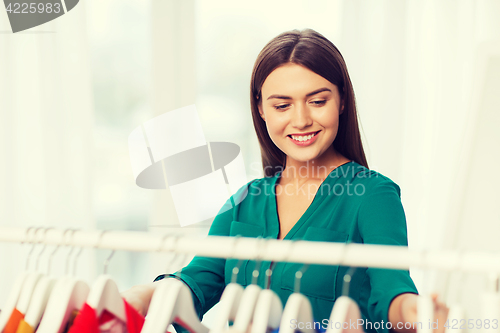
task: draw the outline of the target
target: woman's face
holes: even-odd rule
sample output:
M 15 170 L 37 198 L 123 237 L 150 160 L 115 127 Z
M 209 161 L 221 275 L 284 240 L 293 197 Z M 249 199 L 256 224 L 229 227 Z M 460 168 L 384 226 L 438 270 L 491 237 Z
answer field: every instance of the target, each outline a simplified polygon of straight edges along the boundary
M 339 116 L 343 111 L 343 107 L 337 87 L 323 77 L 300 65 L 289 63 L 275 69 L 266 79 L 261 89 L 262 103 L 259 107 L 259 111 L 266 124 L 269 135 L 274 144 L 290 158 L 299 162 L 304 162 L 317 159 L 331 146 L 338 132 Z

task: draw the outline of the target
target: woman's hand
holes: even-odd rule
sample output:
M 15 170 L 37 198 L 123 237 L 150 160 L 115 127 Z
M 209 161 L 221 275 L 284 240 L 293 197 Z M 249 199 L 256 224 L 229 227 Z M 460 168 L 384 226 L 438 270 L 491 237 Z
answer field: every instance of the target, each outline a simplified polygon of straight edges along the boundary
M 417 326 L 413 327 L 413 323 L 418 323 L 417 306 L 417 300 L 419 296 L 414 294 L 406 293 L 398 296 L 394 299 L 390 306 L 389 313 L 389 321 L 392 323 L 393 331 L 401 333 L 416 333 Z M 431 296 L 434 307 L 434 317 L 432 321 L 433 323 L 437 321 L 438 324 L 433 333 L 444 333 L 445 329 L 444 325 L 445 325 L 448 315 L 449 310 L 447 306 L 438 300 L 438 294 L 434 293 Z M 411 328 L 398 328 L 398 322 L 400 327 L 406 323 L 411 323 Z M 429 323 L 422 323 L 423 326 Z
M 128 303 L 143 316 L 147 314 L 150 302 L 155 289 L 158 284 L 157 282 L 153 282 L 148 284 L 135 286 L 126 291 L 122 292 L 121 295 L 126 301 Z

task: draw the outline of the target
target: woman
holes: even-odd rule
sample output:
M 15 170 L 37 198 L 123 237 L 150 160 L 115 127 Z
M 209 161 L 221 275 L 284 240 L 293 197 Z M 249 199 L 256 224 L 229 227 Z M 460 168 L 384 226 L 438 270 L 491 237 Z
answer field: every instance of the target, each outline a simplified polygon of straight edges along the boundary
M 310 29 L 282 33 L 267 44 L 257 58 L 251 78 L 251 106 L 254 126 L 260 143 L 265 177 L 251 181 L 234 195 L 221 210 L 213 222 L 209 235 L 259 237 L 278 239 L 365 243 L 407 246 L 406 221 L 400 198 L 400 188 L 392 180 L 368 168 L 359 132 L 354 93 L 344 60 L 337 48 L 322 35 Z M 387 323 L 379 331 L 388 332 L 388 320 L 396 332 L 416 332 L 414 328 L 406 329 L 398 322 L 417 322 L 416 311 L 417 290 L 407 271 L 370 268 L 357 268 L 352 276 L 348 295 L 358 303 L 365 321 Z M 196 257 L 179 273 L 162 275 L 154 281 L 167 277 L 175 277 L 182 280 L 191 288 L 196 309 L 200 317 L 218 302 L 226 284 L 230 282 L 232 269 L 237 264 L 237 260 Z M 301 279 L 301 292 L 311 300 L 315 322 L 329 318 L 335 299 L 342 295 L 343 278 L 349 267 L 310 265 Z M 263 262 L 260 267 L 259 285 L 264 286 L 264 272 L 272 265 L 273 273 L 269 281 L 270 288 L 277 292 L 284 304 L 294 289 L 295 272 L 302 268 L 300 264 Z M 138 286 L 124 293 L 124 297 L 142 313 L 146 313 L 156 282 L 148 285 Z M 245 261 L 237 278 L 243 286 L 251 282 L 255 262 Z M 441 332 L 447 313 L 447 308 L 432 295 Z M 365 327 L 366 331 L 375 332 L 375 328 Z

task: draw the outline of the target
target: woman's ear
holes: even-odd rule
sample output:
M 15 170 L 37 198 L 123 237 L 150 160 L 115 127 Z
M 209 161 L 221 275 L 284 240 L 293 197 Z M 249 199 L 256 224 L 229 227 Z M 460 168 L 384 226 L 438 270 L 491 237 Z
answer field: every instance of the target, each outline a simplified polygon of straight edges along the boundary
M 339 115 L 343 114 L 344 108 L 344 101 L 342 100 L 341 102 Z
M 266 121 L 265 118 L 265 117 L 264 113 L 260 104 L 258 106 L 259 113 L 261 117 L 264 121 Z

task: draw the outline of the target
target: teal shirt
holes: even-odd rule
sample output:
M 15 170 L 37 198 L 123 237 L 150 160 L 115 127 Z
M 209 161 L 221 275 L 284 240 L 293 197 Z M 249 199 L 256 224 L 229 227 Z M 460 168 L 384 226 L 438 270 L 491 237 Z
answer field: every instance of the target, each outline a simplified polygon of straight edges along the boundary
M 401 203 L 399 186 L 386 176 L 352 161 L 333 169 L 320 186 L 311 204 L 284 239 L 330 242 L 378 244 L 407 246 L 407 230 L 405 214 Z M 227 236 L 258 237 L 277 239 L 280 231 L 275 192 L 275 185 L 282 173 L 278 172 L 275 176 L 252 180 L 240 189 L 227 201 L 213 221 L 208 235 Z M 359 267 L 354 271 L 349 287 L 349 296 L 359 305 L 363 320 L 373 323 L 365 327 L 366 332 L 388 332 L 387 329 L 377 329 L 382 321 L 386 327 L 390 302 L 399 294 L 408 292 L 418 294 L 417 290 L 407 270 L 395 270 L 365 267 Z M 232 270 L 240 261 L 234 259 L 197 257 L 179 272 L 160 276 L 154 281 L 167 277 L 176 277 L 185 282 L 192 290 L 195 308 L 200 318 L 219 301 L 225 286 L 231 282 Z M 343 278 L 349 267 L 310 264 L 302 277 L 300 290 L 311 302 L 315 322 L 328 323 L 335 300 L 342 295 Z M 294 291 L 295 273 L 303 267 L 303 263 L 274 263 L 269 287 L 278 294 L 284 304 Z M 240 262 L 241 268 L 236 281 L 244 286 L 251 284 L 255 261 L 245 260 Z M 265 272 L 272 262 L 262 261 L 257 284 L 265 287 Z

